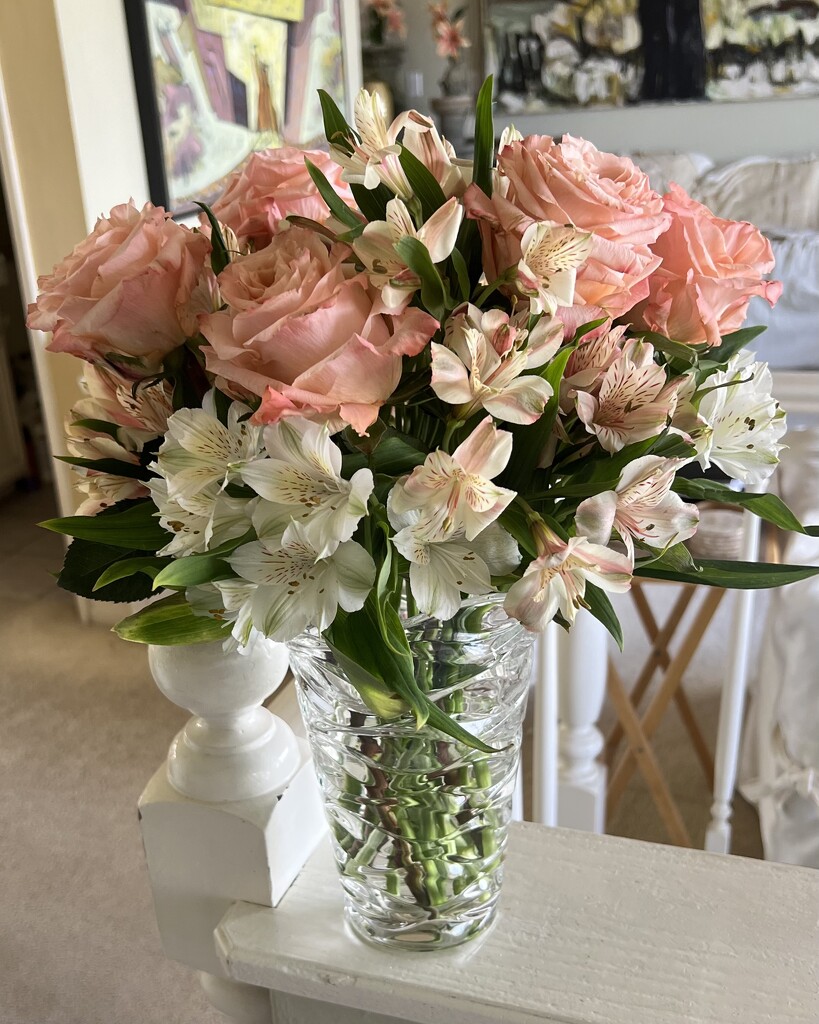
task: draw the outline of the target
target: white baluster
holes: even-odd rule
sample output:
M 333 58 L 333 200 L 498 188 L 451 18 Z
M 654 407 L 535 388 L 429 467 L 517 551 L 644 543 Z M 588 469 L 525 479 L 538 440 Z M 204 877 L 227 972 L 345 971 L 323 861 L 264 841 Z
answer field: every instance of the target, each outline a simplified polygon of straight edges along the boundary
M 605 695 L 608 651 L 608 635 L 604 626 L 589 613 L 580 612 L 570 631 L 558 630 L 558 668 L 560 716 L 558 776 L 558 822 L 561 826 L 601 833 L 605 831 L 606 767 L 597 760 L 605 740 L 597 725 Z
M 558 821 L 557 776 L 558 738 L 558 627 L 550 622 L 545 631 L 536 641 L 533 668 L 534 690 L 534 716 L 532 798 L 533 821 L 546 825 L 556 825 Z
M 279 686 L 287 671 L 287 653 L 281 645 L 259 638 L 246 655 L 223 653 L 220 644 L 149 648 L 149 663 L 158 687 L 170 700 L 195 714 L 172 742 L 167 761 L 155 774 L 139 801 L 141 827 L 162 945 L 167 955 L 205 973 L 202 983 L 214 1002 L 239 1021 L 251 1024 L 270 1021 L 269 996 L 223 983 L 224 971 L 216 954 L 212 932 L 229 906 L 238 899 L 270 907 L 277 905 L 327 829 L 307 743 L 296 737 L 291 728 L 261 705 Z
M 732 803 L 736 780 L 740 741 L 748 678 L 752 622 L 755 594 L 753 590 L 738 590 L 735 595 L 728 670 L 721 696 L 714 767 L 714 788 L 710 822 L 706 830 L 705 849 L 710 852 L 725 853 L 730 852 Z M 757 516 L 744 512 L 744 532 L 741 559 L 745 561 L 757 561 L 759 554 L 761 523 Z

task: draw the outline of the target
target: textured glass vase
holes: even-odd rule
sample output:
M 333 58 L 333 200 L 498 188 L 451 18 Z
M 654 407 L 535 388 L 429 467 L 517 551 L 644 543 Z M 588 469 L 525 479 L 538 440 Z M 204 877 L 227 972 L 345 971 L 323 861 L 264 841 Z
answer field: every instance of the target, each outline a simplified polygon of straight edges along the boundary
M 405 621 L 418 683 L 451 717 L 495 751 L 487 754 L 425 725 L 419 730 L 411 713 L 388 721 L 372 715 L 320 637 L 309 632 L 290 643 L 291 666 L 298 682 L 299 699 L 323 793 L 346 902 L 347 918 L 358 934 L 373 943 L 419 950 L 440 949 L 462 943 L 482 931 L 492 920 L 498 903 L 531 665 L 532 637 L 503 613 L 499 599 L 474 598 L 465 603 L 458 615 L 445 623 L 420 616 Z

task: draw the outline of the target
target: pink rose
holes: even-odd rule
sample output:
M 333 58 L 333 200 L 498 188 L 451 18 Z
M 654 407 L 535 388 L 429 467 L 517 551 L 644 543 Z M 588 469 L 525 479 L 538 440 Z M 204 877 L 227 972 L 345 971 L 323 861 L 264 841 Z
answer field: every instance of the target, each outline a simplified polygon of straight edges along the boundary
M 32 329 L 54 332 L 49 351 L 67 352 L 91 362 L 112 361 L 119 355 L 139 360 L 144 371 L 157 367 L 167 353 L 183 344 L 187 337 L 196 333 L 196 315 L 206 308 L 206 261 L 211 247 L 206 237 L 174 222 L 163 209 L 149 203 L 139 212 L 132 202 L 115 207 L 107 218 L 99 218 L 92 233 L 55 267 L 53 273 L 38 280 L 40 291 L 37 301 L 29 306 L 27 324 Z
M 520 238 L 534 221 L 568 225 L 593 233 L 593 247 L 587 260 L 577 271 L 574 307 L 558 313 L 572 327 L 604 315 L 619 317 L 648 294 L 647 280 L 659 263 L 649 247 L 670 223 L 660 196 L 650 188 L 647 177 L 629 159 L 598 151 L 591 143 L 565 135 L 559 144 L 547 136 L 531 136 L 505 145 L 498 158 L 499 185 L 490 201 L 475 185 L 468 190 L 464 201 L 468 214 L 480 223 L 487 277 L 496 277 L 520 258 Z
M 294 227 L 277 235 L 266 249 L 234 260 L 218 278 L 226 309 L 200 318 L 200 327 L 211 347 L 204 350 L 209 371 L 263 399 L 254 419 L 265 424 L 293 414 L 339 417 L 362 433 L 376 420 L 379 409 L 401 380 L 402 356 L 419 354 L 439 325 L 433 317 L 417 308 L 408 308 L 398 316 L 385 312 L 377 290 L 371 290 L 367 278 L 343 262 L 350 250 L 339 245 L 330 250 L 313 231 Z
M 685 343 L 719 345 L 722 335 L 738 330 L 745 320 L 750 299 L 755 295 L 763 296 L 772 307 L 781 295 L 782 283 L 762 280 L 775 266 L 770 242 L 751 223 L 719 219 L 706 207 L 690 198 L 682 188 L 673 184 L 664 198 L 665 208 L 671 217 L 671 226 L 652 247 L 663 263 L 650 278 L 648 300 L 634 312 L 633 322 Z
M 342 200 L 349 204 L 353 203 L 350 188 L 341 178 L 342 170 L 324 151 L 305 151 L 291 147 L 254 152 L 242 166 L 230 176 L 222 196 L 212 205 L 215 217 L 234 231 L 240 241 L 251 241 L 255 250 L 264 248 L 278 231 L 280 222 L 291 214 L 322 222 L 328 218 L 329 212 L 310 176 L 304 161 L 306 157 L 322 171 Z

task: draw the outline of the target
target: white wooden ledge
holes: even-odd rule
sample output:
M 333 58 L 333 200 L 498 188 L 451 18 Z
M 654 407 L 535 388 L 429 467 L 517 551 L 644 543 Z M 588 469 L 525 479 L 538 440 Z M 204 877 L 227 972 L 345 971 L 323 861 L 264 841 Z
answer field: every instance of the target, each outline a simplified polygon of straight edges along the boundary
M 351 936 L 342 920 L 342 896 L 328 848 L 321 846 L 276 910 L 235 903 L 215 931 L 218 953 L 231 978 L 291 995 L 428 1024 L 543 1024 L 818 1024 L 819 1014 L 819 872 L 529 824 L 515 824 L 511 837 L 501 916 L 479 943 L 441 953 L 393 953 L 370 948 Z

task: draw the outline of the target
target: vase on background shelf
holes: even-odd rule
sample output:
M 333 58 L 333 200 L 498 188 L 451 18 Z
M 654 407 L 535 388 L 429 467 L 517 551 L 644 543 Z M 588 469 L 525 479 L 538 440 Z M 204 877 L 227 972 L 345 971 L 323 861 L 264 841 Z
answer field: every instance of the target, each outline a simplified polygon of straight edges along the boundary
M 459 155 L 470 156 L 472 148 L 471 141 L 466 140 L 466 136 L 474 106 L 474 98 L 468 94 L 456 94 L 437 97 L 430 100 L 430 105 L 436 117 L 440 133 L 452 146 Z
M 419 729 L 412 712 L 387 721 L 370 711 L 321 637 L 311 630 L 289 644 L 291 665 L 323 795 L 351 925 L 360 936 L 376 944 L 418 950 L 441 949 L 461 943 L 481 933 L 494 917 L 499 897 L 531 666 L 532 636 L 504 613 L 497 597 L 466 600 L 458 614 L 446 623 L 420 615 L 407 620 L 405 626 L 419 685 L 457 723 L 478 738 L 484 749 L 454 739 L 427 723 Z

